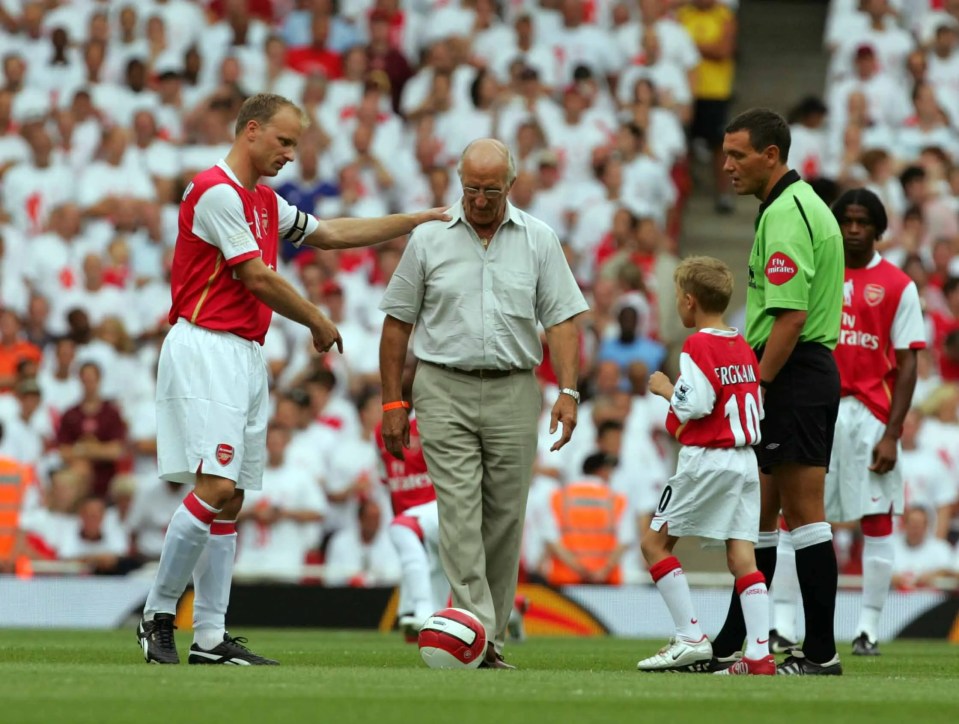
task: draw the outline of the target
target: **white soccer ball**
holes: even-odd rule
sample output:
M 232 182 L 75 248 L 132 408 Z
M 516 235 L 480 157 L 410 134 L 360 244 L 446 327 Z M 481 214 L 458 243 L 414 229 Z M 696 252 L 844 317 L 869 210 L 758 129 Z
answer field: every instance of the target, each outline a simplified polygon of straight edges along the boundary
M 483 660 L 487 649 L 487 639 L 485 629 L 479 619 L 469 611 L 457 608 L 445 608 L 430 616 L 419 630 L 418 643 L 422 660 L 432 669 L 473 669 L 478 667 Z

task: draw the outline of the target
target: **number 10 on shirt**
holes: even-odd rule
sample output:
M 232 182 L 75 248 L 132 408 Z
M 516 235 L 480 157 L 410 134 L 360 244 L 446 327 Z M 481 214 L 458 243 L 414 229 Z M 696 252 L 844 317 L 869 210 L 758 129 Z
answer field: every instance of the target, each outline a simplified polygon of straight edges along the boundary
M 734 438 L 734 443 L 736 447 L 755 444 L 759 440 L 760 422 L 759 406 L 755 397 L 750 393 L 743 393 L 742 398 L 742 409 L 740 405 L 740 396 L 736 394 L 731 395 L 724 408 L 725 417 L 729 420 L 730 427 Z M 743 417 L 745 417 L 745 431 L 743 424 Z

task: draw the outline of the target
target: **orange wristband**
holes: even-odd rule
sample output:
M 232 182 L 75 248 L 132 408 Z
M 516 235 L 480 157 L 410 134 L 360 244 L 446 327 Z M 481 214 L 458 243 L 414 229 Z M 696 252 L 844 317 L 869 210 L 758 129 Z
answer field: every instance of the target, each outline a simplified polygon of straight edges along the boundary
M 392 410 L 401 408 L 406 409 L 410 409 L 410 403 L 404 400 L 400 400 L 383 404 L 382 408 L 384 412 Z

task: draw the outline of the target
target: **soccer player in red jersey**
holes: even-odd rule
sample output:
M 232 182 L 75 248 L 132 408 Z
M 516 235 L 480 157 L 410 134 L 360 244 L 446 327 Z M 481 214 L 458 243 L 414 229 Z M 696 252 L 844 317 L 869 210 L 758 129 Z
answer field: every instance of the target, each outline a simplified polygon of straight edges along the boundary
M 276 272 L 279 239 L 324 249 L 346 249 L 376 244 L 408 233 L 421 222 L 448 218 L 440 209 L 373 219 L 320 220 L 289 205 L 269 187 L 257 182 L 261 176 L 275 176 L 293 157 L 306 120 L 303 113 L 293 102 L 274 94 L 256 94 L 243 103 L 235 127 L 236 138 L 226 158 L 196 176 L 183 194 L 171 279 L 172 305 L 168 321 L 173 325 L 161 348 L 157 377 L 158 464 L 162 479 L 194 485 L 168 526 L 156 578 L 149 594 L 137 632 L 146 662 L 180 663 L 173 636 L 176 605 L 192 575 L 194 583 L 194 639 L 188 663 L 260 665 L 277 663 L 245 648 L 244 640 L 227 635 L 225 625 L 236 543 L 235 521 L 243 501 L 243 490 L 261 488 L 269 398 L 262 344 L 274 311 L 310 329 L 317 352 L 343 347 L 336 326 Z
M 925 333 L 918 291 L 913 281 L 900 269 L 883 259 L 874 248 L 887 227 L 887 214 L 878 196 L 866 189 L 855 189 L 845 192 L 832 207 L 842 232 L 846 265 L 841 333 L 834 355 L 841 375 L 841 398 L 835 433 L 833 453 L 826 480 L 825 499 L 827 519 L 833 523 L 859 521 L 864 540 L 862 556 L 863 574 L 862 605 L 852 652 L 857 655 L 879 655 L 878 636 L 880 615 L 889 590 L 893 565 L 893 515 L 904 512 L 904 482 L 897 462 L 903 425 L 910 406 L 917 377 L 917 350 L 926 348 Z
M 445 607 L 451 591 L 439 557 L 439 524 L 435 490 L 427 469 L 425 458 L 420 442 L 417 423 L 414 417 L 410 427 L 410 444 L 402 459 L 395 457 L 387 450 L 382 434 L 382 422 L 375 428 L 375 440 L 381 456 L 383 481 L 389 488 L 394 517 L 389 529 L 390 538 L 399 556 L 402 569 L 399 606 L 399 625 L 409 640 L 413 640 L 420 627 L 433 612 Z M 411 359 L 404 368 L 402 397 L 407 403 L 412 397 L 412 384 L 415 371 L 415 359 Z
M 680 374 L 674 386 L 661 371 L 652 375 L 648 389 L 670 401 L 666 427 L 682 445 L 676 472 L 665 488 L 648 530 L 642 535 L 641 546 L 651 575 L 670 612 L 677 630 L 668 645 L 656 654 L 637 663 L 640 671 L 709 671 L 713 646 L 701 629 L 681 564 L 671 552 L 679 538 L 692 535 L 726 542 L 728 567 L 735 577 L 746 625 L 747 641 L 744 656 L 716 674 L 776 675 L 776 664 L 768 649 L 768 597 L 764 575 L 757 570 L 754 547 L 758 538 L 760 509 L 759 474 L 752 446 L 760 442 L 762 412 L 759 367 L 756 355 L 737 330 L 727 327 L 722 317 L 732 293 L 733 275 L 724 263 L 708 257 L 687 257 L 675 271 L 677 308 L 684 326 L 698 330 L 685 341 L 680 359 Z

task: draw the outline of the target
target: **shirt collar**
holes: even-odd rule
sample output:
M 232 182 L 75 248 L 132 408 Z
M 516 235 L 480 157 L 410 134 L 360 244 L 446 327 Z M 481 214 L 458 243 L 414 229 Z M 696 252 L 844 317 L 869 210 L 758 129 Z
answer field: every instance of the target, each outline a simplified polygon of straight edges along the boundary
M 791 185 L 796 182 L 801 180 L 800 175 L 794 170 L 788 170 L 773 187 L 765 201 L 760 205 L 756 221 L 757 225 L 759 220 L 767 208 Z
M 225 172 L 230 180 L 238 185 L 243 186 L 239 180 L 233 171 L 228 165 L 224 159 L 220 159 L 215 165 Z
M 451 219 L 447 224 L 447 228 L 451 228 L 459 222 L 467 223 L 464 210 L 462 197 L 460 197 L 454 205 L 450 207 L 447 212 Z M 503 223 L 511 222 L 525 228 L 526 223 L 518 209 L 507 200 Z

